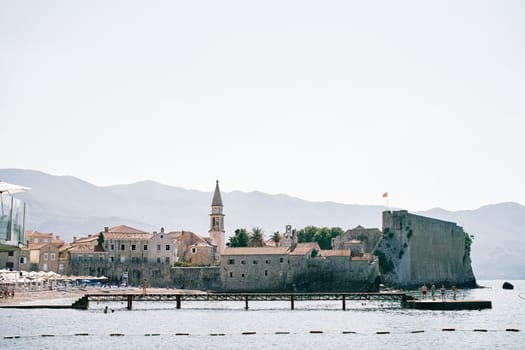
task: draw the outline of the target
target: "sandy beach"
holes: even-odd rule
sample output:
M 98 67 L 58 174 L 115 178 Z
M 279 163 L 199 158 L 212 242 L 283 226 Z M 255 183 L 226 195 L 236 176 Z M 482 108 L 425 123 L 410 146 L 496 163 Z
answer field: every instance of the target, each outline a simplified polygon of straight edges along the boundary
M 142 288 L 135 288 L 131 287 L 123 288 L 87 288 L 82 288 L 84 289 L 73 288 L 66 291 L 60 290 L 47 290 L 43 289 L 30 291 L 26 290 L 15 290 L 15 294 L 14 297 L 0 298 L 0 307 L 3 305 L 70 305 L 77 300 L 86 294 L 93 294 L 97 293 L 106 294 L 137 294 L 142 293 Z M 195 290 L 185 290 L 166 288 L 147 288 L 147 294 L 165 294 L 188 293 L 194 293 L 198 294 L 204 292 Z

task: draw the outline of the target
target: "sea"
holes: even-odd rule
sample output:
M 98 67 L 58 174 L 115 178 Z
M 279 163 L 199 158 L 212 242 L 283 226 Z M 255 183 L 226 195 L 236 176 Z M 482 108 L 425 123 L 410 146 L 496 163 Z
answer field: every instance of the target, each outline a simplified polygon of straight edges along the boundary
M 244 309 L 244 302 L 182 302 L 182 309 L 177 309 L 174 302 L 135 302 L 132 310 L 127 310 L 125 303 L 91 302 L 89 310 L 57 309 L 0 309 L 0 349 L 244 349 L 410 349 L 525 349 L 525 280 L 510 281 L 514 286 L 513 290 L 502 290 L 503 280 L 477 281 L 483 288 L 459 290 L 457 298 L 472 300 L 492 300 L 492 309 L 463 311 L 429 311 L 400 308 L 399 302 L 379 302 L 347 301 L 346 310 L 342 310 L 341 301 L 296 301 L 294 310 L 290 309 L 290 302 L 270 301 L 250 302 L 248 311 Z M 408 291 L 417 296 L 418 291 Z M 109 311 L 104 313 L 106 305 Z

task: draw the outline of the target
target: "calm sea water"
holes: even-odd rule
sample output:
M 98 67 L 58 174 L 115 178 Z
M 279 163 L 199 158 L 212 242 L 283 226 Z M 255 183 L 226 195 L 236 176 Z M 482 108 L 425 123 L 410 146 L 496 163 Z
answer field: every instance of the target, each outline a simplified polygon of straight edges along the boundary
M 174 303 L 134 303 L 134 310 L 128 312 L 124 303 L 92 303 L 89 310 L 50 310 L 42 309 L 28 310 L 0 309 L 0 349 L 55 349 L 59 348 L 96 349 L 178 348 L 183 349 L 264 349 L 274 347 L 285 349 L 311 348 L 330 349 L 364 347 L 378 349 L 388 348 L 393 349 L 403 348 L 416 349 L 428 348 L 454 349 L 467 347 L 471 349 L 525 349 L 525 281 L 509 281 L 515 285 L 515 290 L 505 290 L 501 288 L 503 281 L 479 281 L 486 288 L 461 291 L 457 299 L 475 299 L 492 300 L 493 309 L 478 311 L 425 311 L 401 309 L 397 303 L 374 302 L 365 304 L 355 301 L 347 302 L 347 311 L 341 311 L 341 302 L 296 302 L 293 312 L 288 302 L 250 302 L 250 309 L 246 311 L 242 302 L 183 302 L 182 309 L 177 310 Z M 106 305 L 115 311 L 104 314 L 103 309 Z M 320 330 L 322 334 L 311 334 L 311 330 Z M 251 335 L 243 335 L 242 332 L 257 332 Z M 510 333 L 507 328 L 521 330 Z M 452 327 L 456 331 L 442 331 Z M 377 332 L 390 332 L 390 334 L 377 334 Z M 186 332 L 190 335 L 175 335 Z

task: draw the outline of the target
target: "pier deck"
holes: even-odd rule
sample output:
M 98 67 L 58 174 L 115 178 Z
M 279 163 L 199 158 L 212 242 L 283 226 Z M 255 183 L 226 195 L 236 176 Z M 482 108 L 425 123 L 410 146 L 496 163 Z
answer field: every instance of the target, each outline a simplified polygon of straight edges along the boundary
M 491 309 L 492 305 L 491 301 L 479 300 L 450 300 L 444 301 L 418 300 L 407 300 L 405 303 L 405 307 L 414 309 L 425 310 L 472 310 Z
M 367 301 L 398 301 L 402 304 L 408 300 L 412 300 L 412 297 L 404 293 L 393 292 L 387 293 L 345 293 L 341 292 L 337 293 L 187 293 L 162 294 L 122 293 L 105 293 L 87 294 L 72 306 L 75 308 L 88 308 L 90 300 L 99 302 L 108 301 L 127 301 L 127 309 L 132 309 L 133 301 L 176 302 L 177 309 L 180 309 L 183 301 L 240 301 L 245 303 L 245 308 L 248 309 L 249 301 L 289 301 L 293 310 L 295 301 L 320 301 L 337 300 L 341 301 L 343 310 L 346 310 L 346 301 L 356 300 Z

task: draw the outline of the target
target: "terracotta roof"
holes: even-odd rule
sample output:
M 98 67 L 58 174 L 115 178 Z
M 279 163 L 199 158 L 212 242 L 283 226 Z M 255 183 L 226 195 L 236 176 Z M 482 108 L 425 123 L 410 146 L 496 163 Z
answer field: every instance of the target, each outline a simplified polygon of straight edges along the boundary
M 232 248 L 228 247 L 224 249 L 222 256 L 239 255 L 282 255 L 289 253 L 288 247 L 238 247 Z
M 352 260 L 361 261 L 365 261 L 370 260 L 370 255 L 367 253 L 365 253 L 361 256 L 352 256 Z
M 193 232 L 189 231 L 174 231 L 168 233 L 169 237 L 176 240 L 182 239 L 184 235 L 191 235 L 193 240 L 200 242 L 206 242 L 206 240 L 197 234 Z
M 108 233 L 140 233 L 144 234 L 147 233 L 147 232 L 134 228 L 124 225 L 120 225 L 110 228 L 108 231 Z M 104 236 L 106 233 L 107 232 L 103 232 Z
M 321 250 L 319 254 L 319 256 L 327 257 L 336 256 L 349 257 L 351 253 L 351 251 L 349 250 Z
M 317 242 L 311 242 L 307 243 L 301 243 L 297 244 L 296 248 L 289 254 L 292 255 L 304 255 L 308 254 L 311 250 L 315 249 L 319 251 L 320 251 L 320 248 Z
M 41 238 L 39 237 L 46 238 L 53 238 L 53 233 L 44 233 L 33 230 L 31 231 L 26 231 L 26 237 L 36 237 Z

